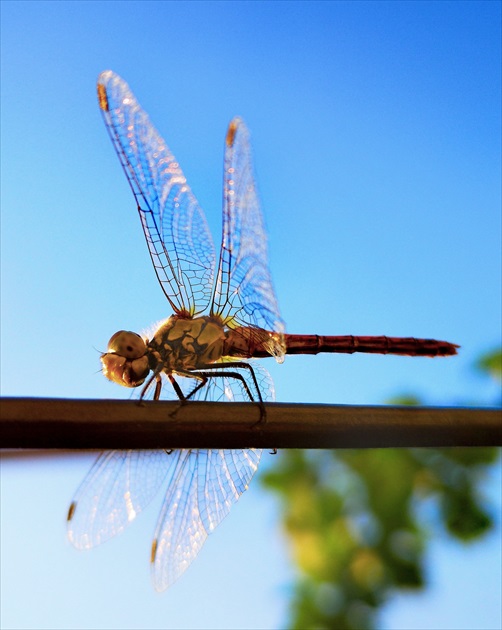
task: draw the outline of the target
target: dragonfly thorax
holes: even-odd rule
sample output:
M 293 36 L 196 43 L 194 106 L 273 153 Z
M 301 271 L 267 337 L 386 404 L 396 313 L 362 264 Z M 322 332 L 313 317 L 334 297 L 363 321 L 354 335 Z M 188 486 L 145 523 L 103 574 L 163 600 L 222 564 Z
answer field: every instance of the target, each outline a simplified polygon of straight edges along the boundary
M 222 358 L 226 336 L 225 330 L 221 321 L 215 317 L 204 316 L 195 318 L 184 318 L 174 315 L 159 326 L 148 346 L 147 352 L 151 353 L 150 364 L 153 369 L 155 363 L 161 363 L 164 371 L 186 371 L 203 368 L 218 361 Z

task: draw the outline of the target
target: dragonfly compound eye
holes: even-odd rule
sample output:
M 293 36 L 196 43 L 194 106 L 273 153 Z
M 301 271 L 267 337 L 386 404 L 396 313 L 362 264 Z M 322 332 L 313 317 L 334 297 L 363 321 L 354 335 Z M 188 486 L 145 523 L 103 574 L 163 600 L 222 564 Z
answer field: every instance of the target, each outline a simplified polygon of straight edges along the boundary
M 127 359 L 138 359 L 146 354 L 146 346 L 144 340 L 136 333 L 122 330 L 114 334 L 111 338 L 108 344 L 108 353 L 113 353 L 118 355 Z
M 150 370 L 147 356 L 143 356 L 137 359 L 129 360 L 115 353 L 111 352 L 101 356 L 101 361 L 103 368 L 103 373 L 109 380 L 126 387 L 136 387 L 142 384 L 147 376 Z

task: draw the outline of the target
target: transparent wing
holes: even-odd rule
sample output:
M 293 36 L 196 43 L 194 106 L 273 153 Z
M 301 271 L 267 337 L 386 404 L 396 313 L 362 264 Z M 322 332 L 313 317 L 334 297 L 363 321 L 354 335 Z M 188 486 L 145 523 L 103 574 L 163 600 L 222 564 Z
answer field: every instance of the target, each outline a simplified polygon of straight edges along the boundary
M 227 325 L 232 328 L 243 326 L 259 327 L 277 333 L 271 338 L 270 353 L 280 359 L 284 354 L 285 350 L 283 335 L 285 325 L 281 319 L 269 269 L 266 233 L 254 176 L 248 130 L 241 119 L 235 118 L 229 126 L 226 138 L 225 155 L 223 225 L 223 235 L 218 272 L 212 306 L 212 313 L 219 314 Z
M 109 451 L 101 454 L 81 484 L 71 504 L 68 515 L 68 538 L 77 549 L 89 549 L 122 532 L 151 501 L 161 486 L 168 486 L 152 544 L 152 576 L 155 588 L 160 591 L 164 590 L 180 576 L 197 556 L 207 537 L 229 512 L 231 507 L 246 489 L 259 464 L 262 449 L 230 450 L 175 450 L 169 453 L 164 450 L 132 451 Z M 249 401 L 249 397 L 239 380 L 229 376 L 214 376 L 193 398 L 198 400 Z M 252 366 L 264 400 L 275 400 L 273 381 L 267 371 L 259 363 L 252 361 Z M 197 383 L 196 379 L 179 377 L 180 386 L 187 394 Z M 168 379 L 163 378 L 162 398 L 176 397 Z M 247 369 L 231 367 L 231 371 L 240 371 L 251 389 L 253 385 Z M 224 373 L 226 365 L 223 361 L 219 366 Z
M 180 577 L 197 556 L 208 536 L 229 512 L 231 507 L 246 489 L 259 464 L 262 449 L 204 450 L 183 451 L 168 489 L 159 518 L 152 547 L 152 580 L 157 591 L 164 590 Z M 250 401 L 240 381 L 229 376 L 210 378 L 206 386 L 197 392 L 194 400 Z M 258 362 L 251 362 L 263 397 L 267 400 L 275 400 L 274 384 L 267 371 Z M 180 379 L 180 385 L 187 394 L 196 382 L 191 379 Z M 250 389 L 254 387 L 247 369 L 239 368 Z M 223 361 L 219 366 L 224 370 L 226 365 Z
M 188 567 L 198 554 L 208 536 L 228 513 L 232 505 L 248 487 L 250 481 L 258 466 L 261 455 L 261 449 L 249 449 L 245 450 L 204 450 L 182 451 L 164 502 L 153 541 L 151 558 L 153 583 L 157 591 L 163 591 L 176 581 Z
M 153 264 L 160 283 L 174 311 L 178 313 L 187 312 L 193 315 L 202 311 L 208 306 L 212 291 L 215 260 L 214 246 L 205 217 L 174 156 L 137 101 L 126 83 L 112 71 L 105 71 L 99 77 L 97 86 L 99 103 L 107 128 L 134 195 Z
M 175 464 L 175 458 L 164 451 L 153 450 L 141 451 L 124 450 L 102 452 L 75 494 L 68 515 L 67 531 L 69 540 L 77 549 L 89 549 L 122 532 L 150 502 L 167 476 L 171 466 Z

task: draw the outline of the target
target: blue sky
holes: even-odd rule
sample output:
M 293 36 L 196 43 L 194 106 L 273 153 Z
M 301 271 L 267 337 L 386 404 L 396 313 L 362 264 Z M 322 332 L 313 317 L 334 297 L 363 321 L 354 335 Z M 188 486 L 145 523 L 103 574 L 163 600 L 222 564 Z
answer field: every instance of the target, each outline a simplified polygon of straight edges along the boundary
M 123 399 L 128 393 L 101 378 L 98 358 L 112 333 L 121 328 L 139 331 L 169 314 L 146 250 L 133 200 L 102 123 L 94 94 L 97 74 L 108 67 L 124 77 L 176 155 L 219 241 L 223 143 L 226 125 L 235 114 L 243 117 L 251 129 L 257 177 L 270 239 L 271 269 L 289 332 L 408 335 L 445 339 L 463 346 L 458 358 L 443 360 L 353 356 L 290 357 L 281 367 L 268 361 L 280 401 L 375 404 L 402 392 L 418 393 L 434 404 L 462 404 L 494 399 L 497 390 L 473 375 L 471 364 L 480 353 L 500 343 L 500 135 L 500 2 L 219 3 L 135 2 L 34 2 L 1 3 L 2 241 L 2 395 Z M 90 554 L 78 554 L 65 543 L 63 518 L 70 498 L 93 458 L 85 453 L 72 458 L 2 464 L 2 625 L 6 628 L 281 627 L 292 573 L 276 521 L 276 505 L 254 484 L 181 582 L 162 598 L 151 592 L 147 569 L 148 546 L 155 519 L 154 508 L 127 535 Z M 417 627 L 500 627 L 500 530 L 483 546 L 461 549 L 436 540 L 431 565 L 434 593 L 389 609 L 383 626 L 399 628 L 412 617 Z M 496 498 L 501 472 L 485 485 Z M 476 589 L 471 570 L 485 589 Z M 470 569 L 463 582 L 461 567 Z

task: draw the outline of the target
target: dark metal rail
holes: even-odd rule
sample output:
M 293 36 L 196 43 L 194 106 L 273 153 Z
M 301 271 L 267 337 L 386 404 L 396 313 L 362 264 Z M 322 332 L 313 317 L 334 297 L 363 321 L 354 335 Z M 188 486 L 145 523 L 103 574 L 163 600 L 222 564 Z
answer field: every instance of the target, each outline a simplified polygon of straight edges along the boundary
M 140 404 L 135 401 L 34 398 L 1 398 L 0 403 L 0 448 L 47 449 L 120 449 L 183 448 L 237 448 L 252 447 L 275 448 L 371 448 L 394 447 L 502 446 L 502 413 L 501 409 L 473 408 L 362 406 L 272 403 L 266 404 L 266 421 L 259 423 L 260 414 L 257 405 L 248 403 L 219 403 L 191 402 L 181 406 L 179 402 L 147 402 Z

